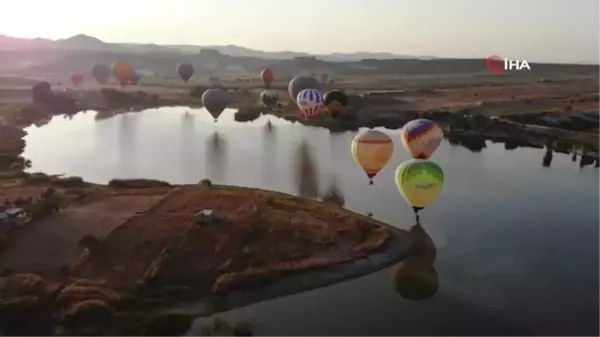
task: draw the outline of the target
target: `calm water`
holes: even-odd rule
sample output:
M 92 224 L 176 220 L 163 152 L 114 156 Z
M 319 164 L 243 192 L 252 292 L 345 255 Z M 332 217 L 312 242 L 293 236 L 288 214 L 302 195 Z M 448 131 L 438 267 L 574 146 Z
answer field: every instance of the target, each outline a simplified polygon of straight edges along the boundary
M 522 148 L 506 152 L 502 144 L 490 144 L 482 152 L 474 153 L 465 148 L 444 143 L 432 158 L 445 170 L 446 184 L 440 197 L 422 213 L 421 223 L 437 245 L 438 252 L 435 264 L 440 284 L 439 291 L 428 300 L 413 301 L 402 298 L 392 287 L 390 269 L 336 285 L 243 308 L 224 314 L 224 318 L 245 318 L 254 322 L 258 334 L 300 335 L 441 334 L 532 334 L 555 335 L 598 334 L 599 228 L 599 169 L 589 166 L 581 169 L 568 155 L 555 154 L 550 167 L 542 167 L 543 150 Z M 32 171 L 81 176 L 90 181 L 105 183 L 112 178 L 147 177 L 178 183 L 194 183 L 205 177 L 220 183 L 258 187 L 299 194 L 297 160 L 300 144 L 307 141 L 317 170 L 317 184 L 321 192 L 336 184 L 344 194 L 347 208 L 362 213 L 372 212 L 374 217 L 407 230 L 415 223 L 412 211 L 399 194 L 393 181 L 393 170 L 408 156 L 399 141 L 399 130 L 387 130 L 397 144 L 391 162 L 375 179 L 375 185 L 369 186 L 366 178 L 354 163 L 349 152 L 349 143 L 355 133 L 330 134 L 327 130 L 296 125 L 266 117 L 247 124 L 233 122 L 233 111 L 226 111 L 215 125 L 206 111 L 181 108 L 162 108 L 97 120 L 94 113 L 82 113 L 69 120 L 58 117 L 45 126 L 29 128 L 25 156 L 33 161 Z M 268 118 L 272 119 L 274 128 L 268 133 L 265 124 Z M 215 132 L 221 135 L 215 143 Z

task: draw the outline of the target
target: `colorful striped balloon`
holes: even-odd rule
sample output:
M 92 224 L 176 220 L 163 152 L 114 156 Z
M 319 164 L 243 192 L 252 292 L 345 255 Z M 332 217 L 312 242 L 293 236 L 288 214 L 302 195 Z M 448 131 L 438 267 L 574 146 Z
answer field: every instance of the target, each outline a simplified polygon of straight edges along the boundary
M 297 97 L 296 101 L 299 108 L 306 119 L 314 117 L 322 113 L 324 105 L 323 97 L 319 91 L 315 89 L 305 89 L 300 91 Z
M 435 123 L 426 119 L 418 119 L 408 122 L 401 130 L 401 142 L 414 159 L 428 159 L 437 149 L 440 145 L 443 139 L 443 133 L 440 127 Z

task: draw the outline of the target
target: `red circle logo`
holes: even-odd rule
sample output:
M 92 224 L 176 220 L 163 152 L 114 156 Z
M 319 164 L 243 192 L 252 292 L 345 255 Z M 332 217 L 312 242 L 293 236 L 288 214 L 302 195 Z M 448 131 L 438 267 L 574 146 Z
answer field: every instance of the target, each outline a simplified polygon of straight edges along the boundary
M 489 72 L 491 72 L 495 73 L 501 71 L 504 67 L 504 63 L 503 59 L 499 56 L 495 55 L 491 55 L 486 58 L 486 67 Z

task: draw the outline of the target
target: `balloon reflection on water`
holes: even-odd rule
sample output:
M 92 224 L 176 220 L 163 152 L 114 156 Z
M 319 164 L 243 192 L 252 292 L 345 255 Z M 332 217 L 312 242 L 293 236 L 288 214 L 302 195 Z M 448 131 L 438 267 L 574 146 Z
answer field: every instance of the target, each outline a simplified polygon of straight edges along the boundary
M 409 234 L 412 244 L 410 255 L 405 259 L 393 268 L 392 282 L 395 290 L 399 294 L 404 298 L 410 300 L 423 300 L 428 299 L 435 295 L 439 288 L 439 281 L 438 274 L 434 266 L 437 255 L 437 250 L 433 241 L 418 222 L 409 230 Z

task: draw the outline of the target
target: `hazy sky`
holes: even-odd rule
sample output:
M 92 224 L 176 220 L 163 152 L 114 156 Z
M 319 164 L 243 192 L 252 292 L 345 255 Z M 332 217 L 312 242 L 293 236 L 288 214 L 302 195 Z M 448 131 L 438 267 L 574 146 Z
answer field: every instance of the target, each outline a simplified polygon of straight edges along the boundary
M 285 50 L 318 53 L 365 51 L 386 51 L 401 54 L 445 56 L 450 57 L 483 57 L 494 54 L 513 59 L 532 61 L 587 62 L 599 63 L 599 0 L 308 0 L 28 0 L 1 0 L 0 5 L 0 34 L 27 37 L 63 38 L 82 33 L 113 42 L 153 42 L 161 44 L 233 44 L 256 49 L 275 51 Z

